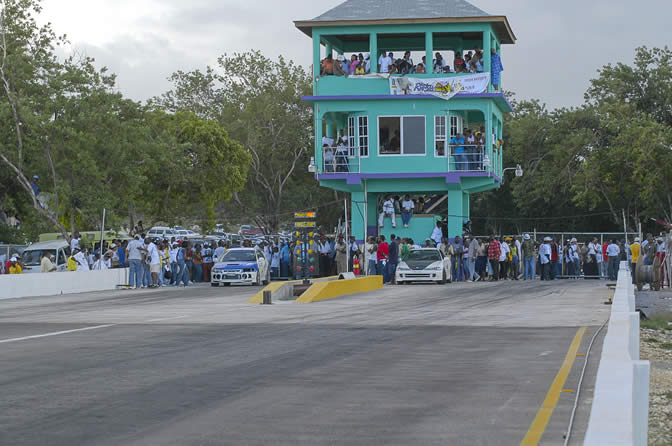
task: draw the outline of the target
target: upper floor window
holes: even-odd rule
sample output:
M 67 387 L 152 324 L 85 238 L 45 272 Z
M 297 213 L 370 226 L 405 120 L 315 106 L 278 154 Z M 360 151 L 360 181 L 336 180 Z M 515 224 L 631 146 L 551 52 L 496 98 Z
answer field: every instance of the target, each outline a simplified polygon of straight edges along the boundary
M 358 116 L 358 128 L 360 155 L 362 157 L 368 157 L 369 153 L 369 135 L 368 120 L 368 116 Z
M 378 138 L 380 155 L 422 155 L 426 154 L 425 116 L 380 116 L 378 119 L 378 127 L 379 133 Z
M 463 120 L 461 116 L 451 116 L 450 119 L 450 136 L 451 138 L 460 134 L 462 134 L 463 122 Z
M 353 116 L 348 117 L 347 133 L 347 137 L 349 150 L 349 156 L 354 157 L 357 155 L 356 150 L 357 150 L 356 137 L 356 132 L 355 134 L 356 128 L 356 118 Z
M 441 157 L 445 156 L 446 132 L 446 117 L 444 114 L 439 116 L 435 116 L 435 129 L 434 133 L 435 147 L 435 156 Z

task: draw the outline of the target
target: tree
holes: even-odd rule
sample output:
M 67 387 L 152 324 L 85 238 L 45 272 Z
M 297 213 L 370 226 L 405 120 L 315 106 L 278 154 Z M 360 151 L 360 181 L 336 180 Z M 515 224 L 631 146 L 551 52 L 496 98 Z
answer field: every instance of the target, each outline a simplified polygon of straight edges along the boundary
M 311 106 L 301 100 L 302 96 L 310 94 L 312 87 L 310 72 L 281 57 L 277 61 L 267 58 L 257 51 L 218 58 L 218 70 L 208 67 L 204 73 L 198 70 L 186 73 L 178 71 L 171 78 L 174 88 L 151 103 L 172 112 L 187 110 L 196 113 L 199 117 L 215 119 L 252 154 L 246 189 L 234 198 L 246 216 L 257 215 L 257 223 L 273 231 L 277 229 L 284 213 L 303 207 L 311 207 L 334 193 L 321 189 L 307 169 L 313 145 L 313 111 Z

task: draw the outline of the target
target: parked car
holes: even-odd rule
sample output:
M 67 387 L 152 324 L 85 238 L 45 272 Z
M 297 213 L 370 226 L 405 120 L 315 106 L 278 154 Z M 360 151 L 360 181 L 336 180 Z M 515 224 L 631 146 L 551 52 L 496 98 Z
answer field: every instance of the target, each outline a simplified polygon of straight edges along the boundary
M 227 251 L 218 262 L 214 264 L 211 274 L 211 286 L 218 286 L 221 284 L 228 286 L 233 283 L 242 284 L 267 285 L 270 281 L 270 266 L 265 257 L 262 251 L 257 248 L 232 248 Z
M 239 230 L 238 234 L 242 237 L 264 236 L 264 231 L 260 228 L 254 226 L 248 225 L 242 225 Z
M 54 265 L 59 272 L 67 270 L 67 260 L 71 253 L 71 249 L 69 244 L 63 240 L 56 240 L 54 241 L 41 242 L 30 245 L 26 248 L 21 255 L 21 261 L 24 267 L 23 273 L 39 273 L 42 255 L 47 252 L 54 255 L 55 259 Z
M 423 248 L 421 249 L 413 249 L 410 251 L 406 261 L 401 261 L 397 267 L 396 274 L 396 283 L 401 284 L 413 282 L 434 282 L 444 284 L 451 281 L 451 267 L 449 257 L 444 257 L 440 250 L 436 248 Z

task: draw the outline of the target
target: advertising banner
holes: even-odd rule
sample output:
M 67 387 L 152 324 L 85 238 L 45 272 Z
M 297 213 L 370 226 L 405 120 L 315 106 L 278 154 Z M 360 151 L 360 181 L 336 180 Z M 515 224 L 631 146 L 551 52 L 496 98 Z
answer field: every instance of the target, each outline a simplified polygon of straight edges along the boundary
M 485 93 L 490 82 L 490 73 L 474 73 L 472 74 L 463 74 L 450 77 L 438 77 L 434 78 L 422 77 L 418 78 L 405 76 L 389 78 L 391 95 L 432 95 L 446 100 L 451 98 L 458 93 Z

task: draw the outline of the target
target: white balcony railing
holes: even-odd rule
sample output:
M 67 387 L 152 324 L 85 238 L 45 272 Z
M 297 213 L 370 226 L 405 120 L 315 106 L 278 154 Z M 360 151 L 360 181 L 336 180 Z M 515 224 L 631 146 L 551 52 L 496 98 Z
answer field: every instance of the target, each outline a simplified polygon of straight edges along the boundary
M 360 173 L 361 169 L 361 159 L 359 155 L 360 151 L 359 147 L 335 146 L 337 147 L 323 147 L 322 159 L 323 163 L 321 173 L 325 174 L 346 173 Z

